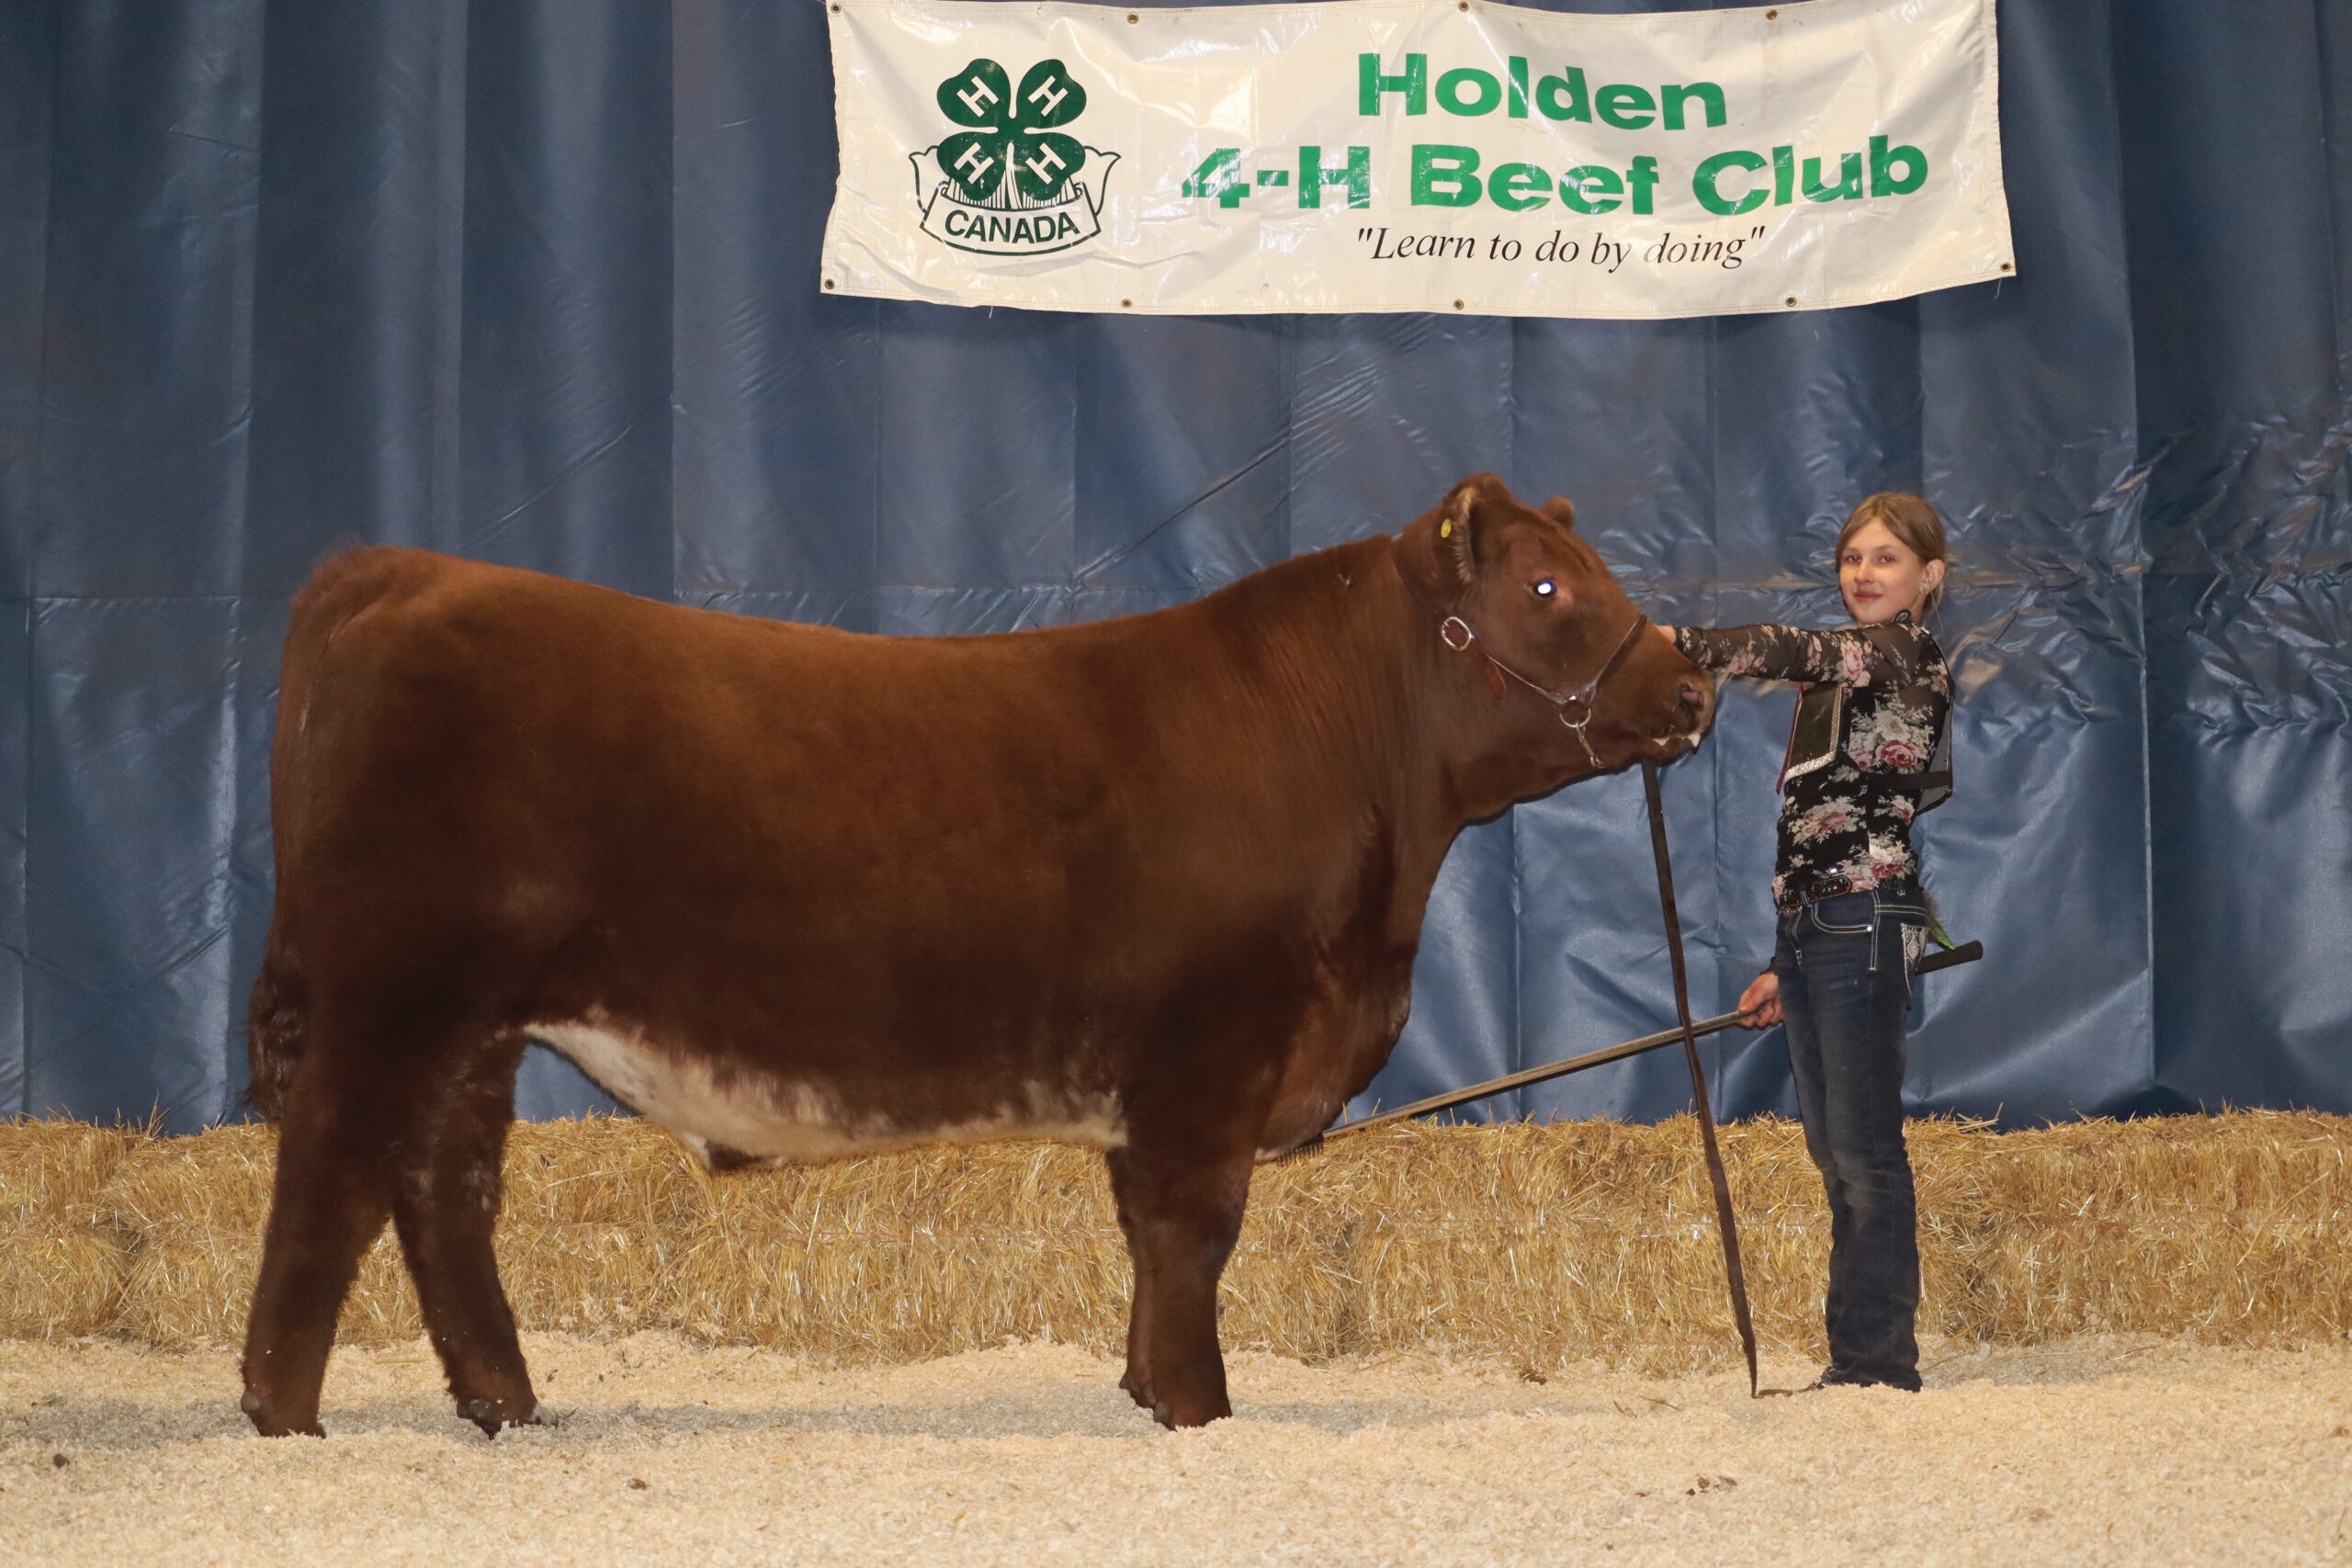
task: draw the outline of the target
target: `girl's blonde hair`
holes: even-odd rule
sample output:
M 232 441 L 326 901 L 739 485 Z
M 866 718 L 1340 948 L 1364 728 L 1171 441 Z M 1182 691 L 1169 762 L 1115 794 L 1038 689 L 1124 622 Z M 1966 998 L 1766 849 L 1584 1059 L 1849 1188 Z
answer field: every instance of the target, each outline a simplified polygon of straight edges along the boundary
M 1874 522 L 1883 524 L 1894 537 L 1918 556 L 1923 562 L 1944 562 L 1949 578 L 1950 554 L 1943 523 L 1933 505 L 1919 495 L 1907 492 L 1882 492 L 1867 497 L 1852 509 L 1838 535 L 1833 558 L 1841 562 L 1847 544 L 1857 532 Z M 1945 582 L 1940 580 L 1924 594 L 1923 613 L 1931 613 L 1939 606 Z

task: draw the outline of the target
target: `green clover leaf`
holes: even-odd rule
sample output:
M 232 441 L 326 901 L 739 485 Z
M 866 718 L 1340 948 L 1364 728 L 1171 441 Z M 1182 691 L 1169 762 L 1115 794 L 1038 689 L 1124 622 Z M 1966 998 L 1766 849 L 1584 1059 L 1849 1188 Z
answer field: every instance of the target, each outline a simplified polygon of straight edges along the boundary
M 958 73 L 940 83 L 935 98 L 947 118 L 959 125 L 974 128 L 998 128 L 1010 118 L 1011 91 L 1009 79 L 1001 64 L 984 58 L 972 61 Z
M 1057 199 L 1086 158 L 1082 144 L 1053 129 L 1075 119 L 1086 107 L 1087 95 L 1058 59 L 1040 62 L 1025 72 L 1017 92 L 1011 90 L 1005 68 L 992 60 L 978 59 L 940 85 L 935 96 L 942 112 L 956 124 L 973 128 L 944 139 L 935 154 L 941 170 L 970 201 L 984 201 L 997 194 L 1009 170 L 1023 198 L 1041 203 Z
M 1084 90 L 1068 73 L 1062 62 L 1057 59 L 1039 62 L 1025 73 L 1016 96 L 1016 125 L 1023 130 L 1046 130 L 1067 124 L 1082 113 L 1088 100 Z

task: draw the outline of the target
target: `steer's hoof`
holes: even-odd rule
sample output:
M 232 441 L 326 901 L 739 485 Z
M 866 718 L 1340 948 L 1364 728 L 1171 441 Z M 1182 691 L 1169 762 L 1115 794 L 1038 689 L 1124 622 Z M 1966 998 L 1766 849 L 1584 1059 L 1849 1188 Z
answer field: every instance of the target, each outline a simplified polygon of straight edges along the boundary
M 1119 1386 L 1129 1394 L 1136 1404 L 1148 1411 L 1155 1410 L 1155 1404 L 1147 1382 L 1131 1370 L 1122 1378 Z
M 527 1416 L 511 1418 L 503 1416 L 497 1403 L 485 1397 L 459 1402 L 459 1414 L 481 1428 L 487 1437 L 494 1438 L 500 1431 L 510 1427 L 553 1427 L 561 1424 L 544 1405 L 535 1404 Z
M 1152 1409 L 1155 1418 L 1164 1427 L 1171 1430 L 1203 1427 L 1213 1421 L 1231 1417 L 1230 1404 L 1221 1399 L 1215 1402 L 1187 1402 L 1173 1404 L 1163 1399 L 1154 1403 Z
M 239 1408 L 250 1420 L 260 1436 L 271 1438 L 291 1436 L 324 1437 L 323 1427 L 314 1420 L 307 1425 L 285 1423 L 271 1416 L 266 1411 L 266 1403 L 258 1391 L 249 1388 L 239 1401 Z

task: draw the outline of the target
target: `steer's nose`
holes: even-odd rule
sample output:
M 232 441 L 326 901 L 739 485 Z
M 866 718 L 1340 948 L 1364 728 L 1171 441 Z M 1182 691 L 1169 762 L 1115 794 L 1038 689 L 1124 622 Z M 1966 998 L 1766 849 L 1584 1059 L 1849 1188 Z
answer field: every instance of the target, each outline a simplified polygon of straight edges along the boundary
M 1687 678 L 1680 682 L 1678 691 L 1681 713 L 1690 730 L 1694 731 L 1705 725 L 1711 715 L 1713 692 L 1711 684 L 1702 680 Z

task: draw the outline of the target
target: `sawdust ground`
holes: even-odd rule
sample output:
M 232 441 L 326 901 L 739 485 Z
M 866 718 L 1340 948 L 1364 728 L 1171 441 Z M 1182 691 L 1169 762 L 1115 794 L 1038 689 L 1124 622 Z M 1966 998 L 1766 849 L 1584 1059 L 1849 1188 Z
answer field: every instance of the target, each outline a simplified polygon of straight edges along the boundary
M 454 1416 L 424 1344 L 339 1352 L 328 1380 L 327 1441 L 256 1439 L 235 1411 L 232 1356 L 145 1352 L 110 1342 L 0 1342 L 0 1560 L 53 1564 L 606 1562 L 1151 1564 L 1260 1562 L 1729 1564 L 2352 1562 L 2352 1348 L 2260 1352 L 2156 1341 L 2079 1340 L 2022 1349 L 1932 1347 L 1925 1394 L 1842 1390 L 1751 1403 L 1732 1375 L 1657 1381 L 1593 1369 L 1532 1384 L 1509 1371 L 1409 1359 L 1316 1367 L 1257 1354 L 1232 1359 L 1238 1418 L 1192 1433 L 1162 1434 L 1116 1390 L 1116 1367 L 1069 1347 L 1025 1344 L 911 1366 L 815 1370 L 770 1352 L 645 1334 L 616 1341 L 526 1336 L 543 1395 L 564 1424 L 488 1441 Z M 1811 1368 L 1770 1365 L 1767 1382 L 1800 1382 Z

